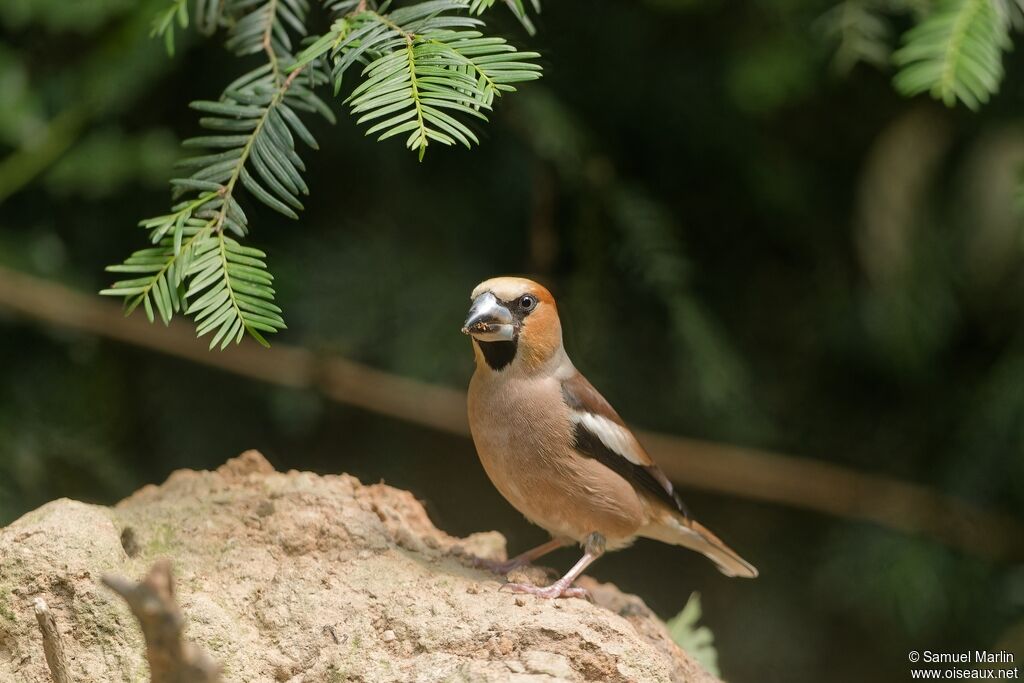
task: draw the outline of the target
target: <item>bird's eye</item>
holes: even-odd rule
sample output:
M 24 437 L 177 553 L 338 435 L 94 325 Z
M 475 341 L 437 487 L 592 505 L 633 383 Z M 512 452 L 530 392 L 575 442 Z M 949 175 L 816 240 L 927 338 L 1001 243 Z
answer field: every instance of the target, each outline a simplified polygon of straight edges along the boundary
M 529 311 L 533 309 L 537 305 L 537 300 L 533 296 L 529 295 L 525 295 L 520 298 L 518 302 L 519 306 L 522 310 Z

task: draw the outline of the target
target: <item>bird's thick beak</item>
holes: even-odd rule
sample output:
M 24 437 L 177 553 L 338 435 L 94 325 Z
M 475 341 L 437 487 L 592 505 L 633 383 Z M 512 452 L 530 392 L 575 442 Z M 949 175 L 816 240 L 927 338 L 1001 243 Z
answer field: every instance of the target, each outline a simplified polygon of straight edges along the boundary
M 513 317 L 509 309 L 502 305 L 492 293 L 486 292 L 475 299 L 472 305 L 467 319 L 461 331 L 480 341 L 510 341 L 514 338 L 515 330 Z

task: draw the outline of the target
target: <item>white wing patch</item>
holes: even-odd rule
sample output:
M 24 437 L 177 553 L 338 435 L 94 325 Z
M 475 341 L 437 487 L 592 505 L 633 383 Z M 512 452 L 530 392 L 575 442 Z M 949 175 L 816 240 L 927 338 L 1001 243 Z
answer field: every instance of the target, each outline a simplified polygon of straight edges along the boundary
M 607 448 L 623 457 L 631 463 L 640 466 L 646 466 L 648 462 L 635 438 L 629 430 L 609 419 L 593 413 L 578 411 L 573 411 L 572 416 L 573 421 L 581 425 L 588 431 L 597 437 Z

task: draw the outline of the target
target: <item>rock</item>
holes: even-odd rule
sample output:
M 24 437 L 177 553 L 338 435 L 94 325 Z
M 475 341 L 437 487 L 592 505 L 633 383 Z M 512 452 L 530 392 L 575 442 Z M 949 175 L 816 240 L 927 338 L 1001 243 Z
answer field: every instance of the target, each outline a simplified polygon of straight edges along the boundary
M 349 475 L 323 476 L 294 471 L 280 474 L 256 451 L 248 451 L 212 472 L 177 471 L 161 486 L 146 486 L 112 508 L 57 499 L 0 530 L 0 681 L 51 682 L 33 609 L 35 598 L 45 598 L 59 629 L 74 681 L 144 681 L 148 672 L 139 626 L 123 601 L 99 582 L 105 572 L 139 580 L 159 557 L 172 558 L 177 598 L 186 619 L 188 638 L 222 665 L 225 681 L 358 682 L 509 681 L 717 681 L 671 642 L 662 624 L 638 598 L 622 594 L 613 586 L 583 579 L 595 599 L 551 601 L 499 592 L 496 577 L 465 565 L 469 553 L 503 560 L 505 539 L 493 531 L 458 540 L 435 528 L 413 495 L 384 485 L 365 486 Z
M 575 674 L 572 664 L 566 656 L 550 652 L 535 650 L 530 650 L 523 655 L 522 661 L 527 671 L 534 673 L 545 674 L 558 680 L 573 680 Z

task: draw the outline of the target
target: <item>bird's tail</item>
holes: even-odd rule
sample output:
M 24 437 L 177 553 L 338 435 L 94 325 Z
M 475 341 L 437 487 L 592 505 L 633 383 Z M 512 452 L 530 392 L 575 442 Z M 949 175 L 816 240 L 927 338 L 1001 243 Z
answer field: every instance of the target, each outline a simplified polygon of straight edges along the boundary
M 757 569 L 741 557 L 708 529 L 694 520 L 683 520 L 674 515 L 668 516 L 659 523 L 652 524 L 642 530 L 640 535 L 664 542 L 689 548 L 702 554 L 713 562 L 722 573 L 731 577 L 754 578 L 758 576 Z

